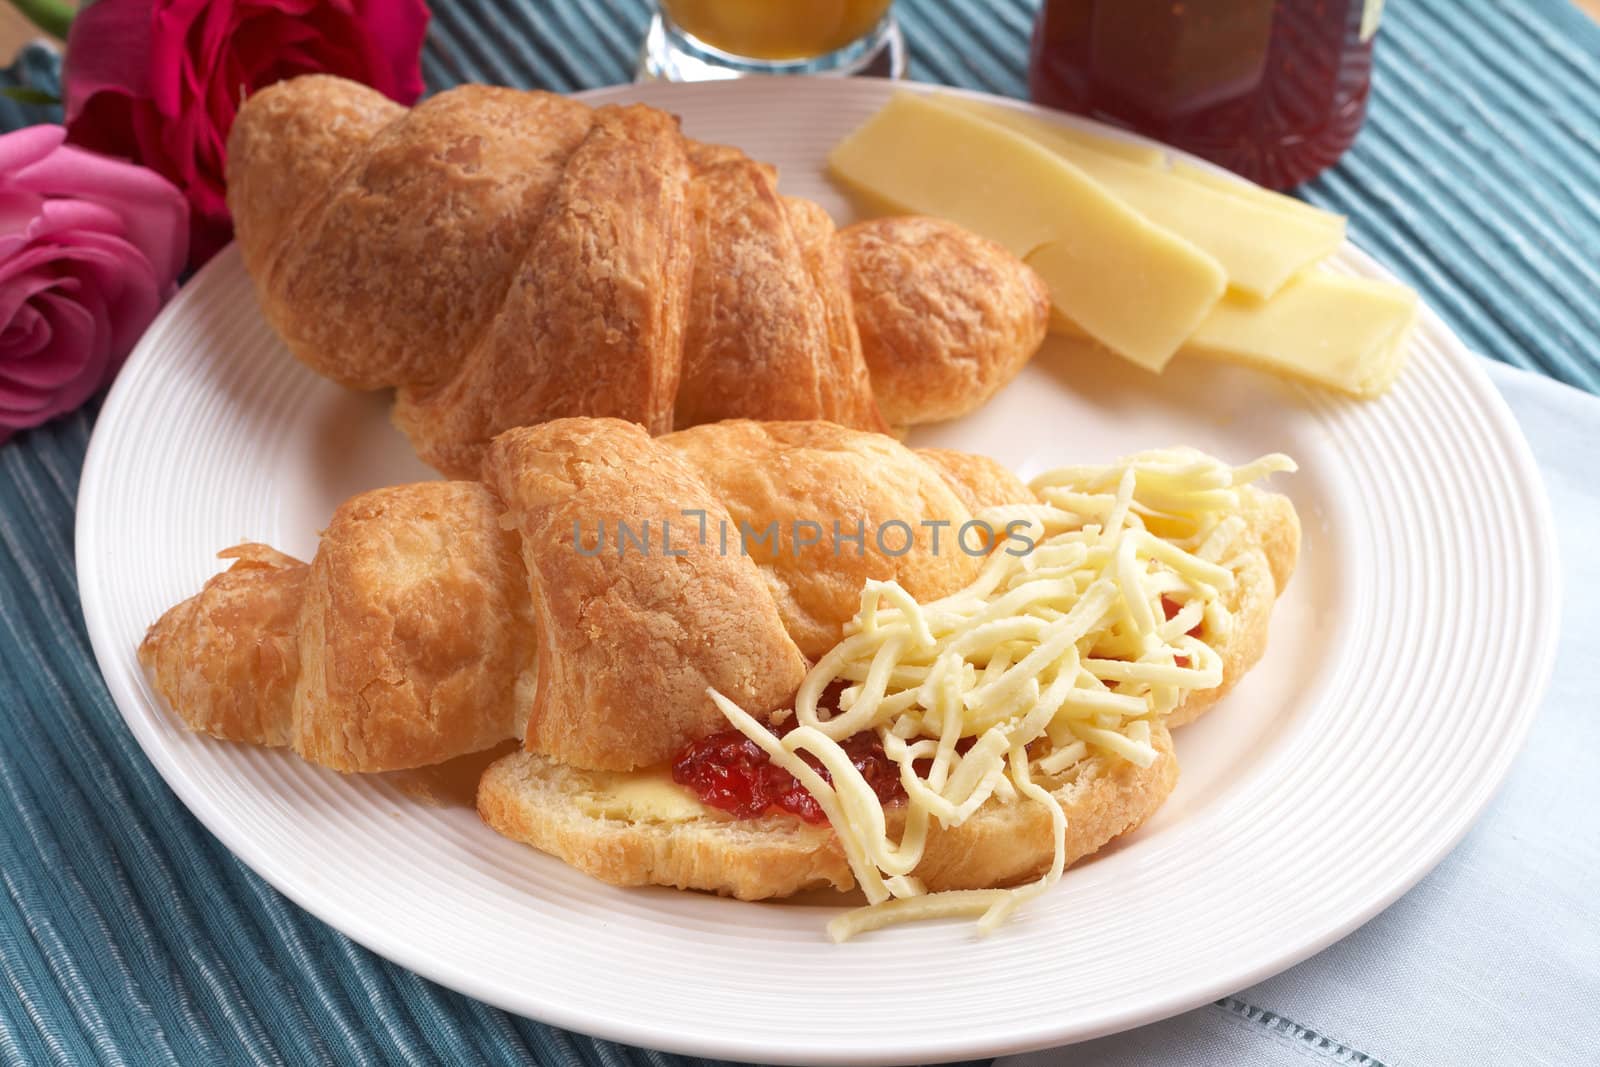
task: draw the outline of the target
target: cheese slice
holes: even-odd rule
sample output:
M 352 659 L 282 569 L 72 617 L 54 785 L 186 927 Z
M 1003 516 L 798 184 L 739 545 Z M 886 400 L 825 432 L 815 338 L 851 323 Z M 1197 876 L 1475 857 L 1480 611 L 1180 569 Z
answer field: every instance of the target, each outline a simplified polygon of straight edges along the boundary
M 1160 370 L 1223 295 L 1228 277 L 1217 259 L 1133 209 L 1074 164 L 1017 133 L 940 102 L 900 93 L 834 150 L 829 159 L 833 173 L 848 184 L 907 211 L 944 217 L 995 240 L 1026 260 L 1046 280 L 1054 309 L 1119 355 L 1152 370 Z
M 1058 144 L 1062 142 L 1145 167 L 1164 169 L 1187 181 L 1259 203 L 1264 206 L 1324 221 L 1337 220 L 1342 226 L 1342 217 L 1282 193 L 1268 189 L 1214 168 L 1179 159 L 1171 159 L 1166 151 L 1154 145 L 1102 135 L 1046 119 L 1022 110 L 949 94 L 937 94 L 939 99 L 984 117 L 988 117 L 1042 143 Z
M 1238 199 L 1254 202 L 1269 209 L 1302 216 L 1309 219 L 1338 219 L 1342 229 L 1343 217 L 1287 195 L 1274 191 L 1224 172 L 1180 159 L 1172 161 L 1171 170 L 1174 175 L 1191 183 L 1207 187 Z
M 938 94 L 938 99 L 1004 124 L 1020 133 L 1042 142 L 1066 143 L 1141 166 L 1166 170 L 1183 180 L 1255 202 L 1267 208 L 1302 215 L 1306 218 L 1343 225 L 1343 217 L 1290 196 L 1247 181 L 1212 167 L 1172 158 L 1160 147 L 1089 132 L 1013 108 L 949 94 Z
M 1246 364 L 1318 383 L 1358 397 L 1372 398 L 1387 390 L 1399 372 L 1418 308 L 1418 296 L 1409 288 L 1388 282 L 1313 271 L 1294 279 L 1269 301 L 1259 305 L 1230 294 L 1210 314 L 1182 349 L 1185 353 Z
M 934 95 L 939 102 L 1000 124 L 1074 160 L 1075 153 L 1090 152 L 1134 165 L 1149 168 L 1166 167 L 1166 154 L 1161 148 L 1147 143 L 1113 138 L 1088 132 L 1073 126 L 1049 120 L 1024 110 L 948 93 Z
M 1344 240 L 1344 218 L 1311 207 L 1275 193 L 1268 199 L 1241 195 L 1216 183 L 1227 179 L 1198 180 L 1167 168 L 1158 149 L 1155 163 L 1122 152 L 1127 143 L 1083 133 L 1014 109 L 951 96 L 939 96 L 939 102 L 1020 133 L 1072 163 L 1129 206 L 1214 257 L 1227 273 L 1230 287 L 1260 300 L 1272 296 L 1287 280 L 1333 253 Z

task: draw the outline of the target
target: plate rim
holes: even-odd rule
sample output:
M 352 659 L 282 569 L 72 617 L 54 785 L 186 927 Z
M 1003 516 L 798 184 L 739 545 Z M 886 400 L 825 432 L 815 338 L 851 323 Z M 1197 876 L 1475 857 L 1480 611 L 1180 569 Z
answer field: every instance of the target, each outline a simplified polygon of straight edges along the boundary
M 102 480 L 118 425 L 137 416 L 126 413 L 130 365 L 142 366 L 147 340 L 183 313 L 182 292 L 158 314 L 112 386 L 95 425 L 81 473 L 74 536 L 77 575 L 82 611 L 96 661 L 121 717 L 160 776 L 192 815 L 240 861 L 298 906 L 372 952 L 437 983 L 507 1011 L 597 1037 L 679 1054 L 792 1063 L 892 1063 L 1003 1055 L 1089 1040 L 1167 1018 L 1244 988 L 1298 964 L 1368 922 L 1415 885 L 1458 845 L 1502 786 L 1543 703 L 1554 667 L 1562 601 L 1556 529 L 1545 483 L 1526 437 L 1480 361 L 1424 301 L 1420 310 L 1499 440 L 1510 474 L 1527 485 L 1537 587 L 1528 601 L 1538 658 L 1530 667 L 1531 684 L 1508 717 L 1510 739 L 1477 782 L 1471 802 L 1437 814 L 1433 824 L 1448 827 L 1437 848 L 1413 855 L 1408 864 L 1394 864 L 1384 893 L 1374 893 L 1367 904 L 1252 965 L 1224 967 L 1208 986 L 1177 991 L 1101 1013 L 1093 1026 L 1052 1027 L 1046 1019 L 1031 1029 L 998 1035 L 977 1030 L 972 1038 L 921 1045 L 900 1035 L 892 1051 L 882 1044 L 814 1051 L 769 1046 L 750 1038 L 685 1030 L 668 1032 L 630 1022 L 625 1011 L 596 1015 L 528 989 L 517 1004 L 484 976 L 414 950 L 406 938 L 338 908 L 301 885 L 257 849 L 243 825 L 229 819 L 183 770 L 181 761 L 127 705 L 137 699 L 123 676 L 122 650 L 112 633 L 97 545 Z M 1229 172 L 1149 138 L 1011 98 L 960 88 L 908 82 L 885 82 L 880 91 L 946 92 L 1022 110 L 1062 124 L 1157 148 L 1225 175 Z M 589 102 L 626 99 L 639 95 L 733 92 L 743 81 L 680 85 L 623 83 L 569 94 Z M 231 248 L 195 273 L 183 290 L 194 292 L 202 281 L 224 272 L 235 250 Z M 834 78 L 755 78 L 788 86 L 842 84 Z M 1390 272 L 1347 240 L 1343 250 L 1389 279 Z

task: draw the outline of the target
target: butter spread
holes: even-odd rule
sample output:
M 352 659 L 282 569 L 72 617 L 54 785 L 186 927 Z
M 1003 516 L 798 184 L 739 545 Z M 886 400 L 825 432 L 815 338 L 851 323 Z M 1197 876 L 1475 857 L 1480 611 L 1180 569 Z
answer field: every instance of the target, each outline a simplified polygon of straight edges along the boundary
M 621 772 L 606 776 L 604 790 L 580 796 L 579 804 L 590 817 L 620 819 L 635 822 L 674 822 L 691 820 L 706 815 L 708 810 L 699 800 L 657 769 L 627 773 Z

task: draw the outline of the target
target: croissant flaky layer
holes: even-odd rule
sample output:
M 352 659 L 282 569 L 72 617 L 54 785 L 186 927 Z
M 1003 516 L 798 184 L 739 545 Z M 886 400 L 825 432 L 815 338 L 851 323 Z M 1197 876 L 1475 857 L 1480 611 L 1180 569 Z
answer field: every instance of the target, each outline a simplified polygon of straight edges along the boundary
M 992 460 L 957 453 L 910 450 L 892 438 L 821 421 L 772 423 L 733 420 L 652 438 L 639 425 L 616 419 L 571 418 L 506 432 L 489 449 L 483 481 L 427 482 L 375 490 L 354 497 L 336 510 L 309 565 L 254 543 L 226 551 L 235 564 L 152 625 L 139 652 L 159 691 L 190 728 L 226 739 L 292 748 L 308 759 L 347 772 L 433 765 L 519 735 L 529 750 L 578 768 L 609 771 L 657 765 L 724 723 L 704 693 L 712 686 L 753 711 L 788 706 L 809 662 L 839 639 L 868 578 L 895 579 L 919 597 L 942 597 L 970 582 L 980 560 L 953 547 L 954 532 L 986 506 L 1034 501 L 1027 488 Z M 945 530 L 943 544 L 933 542 L 931 523 Z
M 259 543 L 240 545 L 223 553 L 234 565 L 152 625 L 139 652 L 158 689 L 191 728 L 221 738 L 271 746 L 287 745 L 309 760 L 345 771 L 421 766 L 490 746 L 518 732 L 536 674 L 533 614 L 515 538 L 498 525 L 503 507 L 482 484 L 462 482 L 430 482 L 360 494 L 337 509 L 309 566 Z
M 314 74 L 279 83 L 249 98 L 231 129 L 227 194 L 244 259 L 267 317 L 296 356 L 317 371 L 357 389 L 397 388 L 396 419 L 426 460 L 452 476 L 476 477 L 493 436 L 512 427 L 580 415 L 622 417 L 657 433 L 719 419 L 828 420 L 867 431 L 952 417 L 979 405 L 1015 374 L 1043 340 L 1049 309 L 1044 284 L 1025 264 L 994 244 L 948 223 L 929 219 L 875 219 L 840 231 L 817 204 L 778 193 L 776 171 L 734 149 L 687 140 L 671 115 L 640 105 L 594 108 L 558 95 L 470 85 L 450 90 L 407 110 L 350 81 Z

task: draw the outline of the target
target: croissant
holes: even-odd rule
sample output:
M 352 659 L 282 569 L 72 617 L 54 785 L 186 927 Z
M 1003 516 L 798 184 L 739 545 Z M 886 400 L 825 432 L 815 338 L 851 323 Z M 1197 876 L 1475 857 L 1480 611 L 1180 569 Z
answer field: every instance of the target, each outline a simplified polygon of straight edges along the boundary
M 981 560 L 934 544 L 928 521 L 953 531 L 983 507 L 1033 499 L 1026 487 L 990 459 L 910 450 L 893 439 L 824 422 L 766 423 L 732 420 L 651 439 L 638 424 L 576 417 L 503 433 L 487 454 L 483 482 L 427 482 L 368 491 L 338 507 L 309 565 L 254 543 L 223 552 L 234 564 L 153 624 L 139 651 L 159 691 L 190 728 L 229 740 L 290 747 L 307 759 L 344 771 L 392 770 L 438 763 L 521 735 L 528 749 L 586 769 L 621 770 L 658 763 L 723 723 L 703 694 L 710 685 L 758 711 L 786 706 L 811 659 L 838 640 L 868 578 L 895 579 L 916 596 L 940 597 L 970 582 Z M 871 533 L 893 518 L 918 527 L 905 552 L 881 552 Z M 862 539 L 833 554 L 832 523 Z
M 426 461 L 452 477 L 476 478 L 492 438 L 509 428 L 570 416 L 608 416 L 636 422 L 654 434 L 721 419 L 826 420 L 866 431 L 953 417 L 979 405 L 1016 373 L 1045 337 L 1049 301 L 1042 280 L 1011 253 L 952 224 L 930 219 L 873 219 L 839 232 L 820 205 L 778 193 L 776 170 L 730 148 L 685 139 L 674 117 L 644 105 L 591 107 L 559 95 L 468 85 L 439 94 L 409 111 L 350 81 L 313 74 L 279 83 L 249 98 L 232 128 L 228 149 L 228 198 L 243 259 L 267 318 L 296 357 L 316 371 L 356 389 L 396 388 L 395 420 Z
M 234 564 L 153 624 L 139 651 L 157 690 L 189 727 L 224 739 L 284 747 L 340 771 L 380 771 L 435 764 L 520 736 L 522 746 L 485 769 L 476 794 L 479 812 L 491 827 L 616 885 L 661 884 L 760 898 L 853 883 L 853 869 L 833 831 L 782 812 L 735 818 L 675 787 L 665 768 L 686 747 L 728 726 L 705 693 L 712 688 L 757 714 L 791 706 L 810 662 L 840 639 L 868 578 L 892 579 L 924 601 L 944 596 L 969 583 L 983 561 L 925 538 L 937 524 L 958 527 L 979 510 L 1037 500 L 1008 470 L 983 457 L 941 450 L 913 451 L 891 438 L 822 422 L 725 421 L 651 438 L 640 425 L 616 419 L 568 418 L 502 433 L 487 451 L 483 481 L 428 482 L 361 493 L 338 508 L 309 565 L 254 543 L 223 552 Z M 1070 863 L 1142 823 L 1169 795 L 1178 774 L 1168 729 L 1200 715 L 1216 698 L 1201 690 L 1150 729 L 1156 759 L 1145 766 L 1099 754 L 1036 776 L 1068 816 L 1060 843 L 1046 807 L 991 803 L 962 824 L 931 829 L 916 875 L 929 890 L 1005 886 L 1038 877 L 1058 855 Z M 1244 489 L 1229 630 L 1213 635 L 1227 689 L 1261 656 L 1271 607 L 1294 565 L 1299 525 L 1286 498 Z M 850 551 L 850 535 L 900 520 L 918 532 L 888 552 L 869 533 Z M 825 541 L 801 537 L 805 522 L 838 524 Z M 885 813 L 895 833 L 905 812 Z

